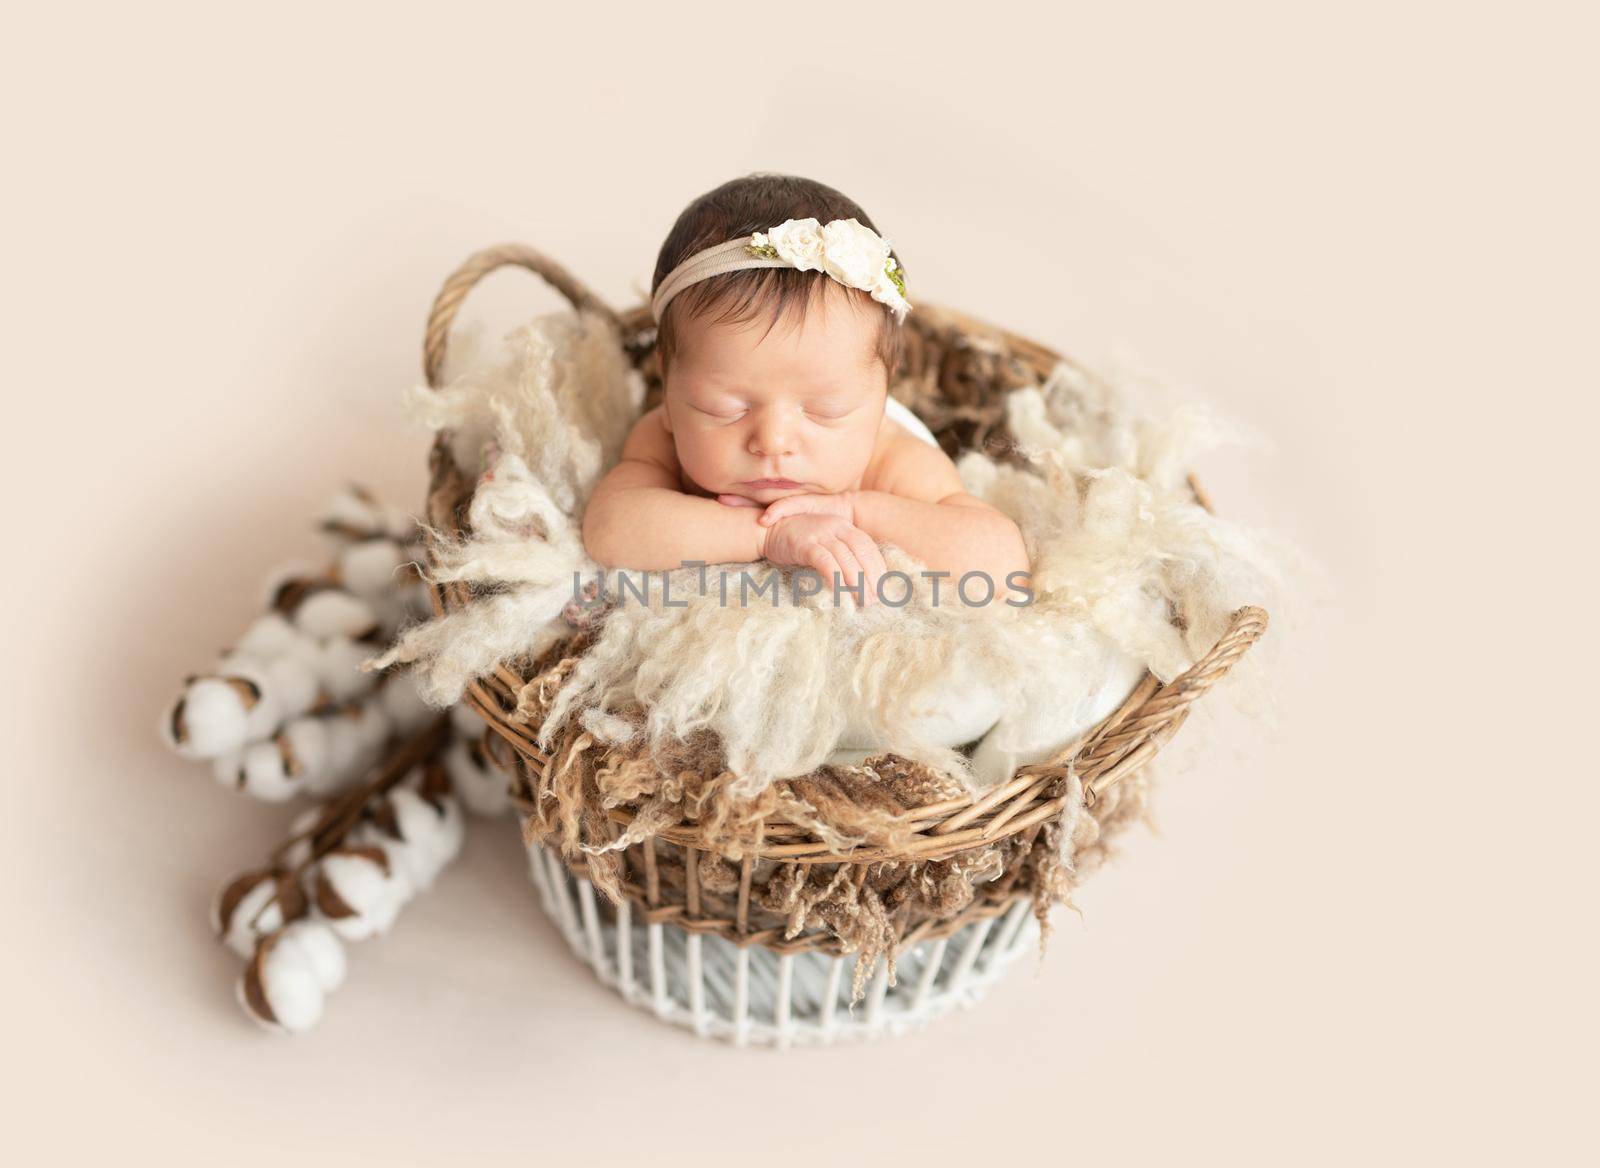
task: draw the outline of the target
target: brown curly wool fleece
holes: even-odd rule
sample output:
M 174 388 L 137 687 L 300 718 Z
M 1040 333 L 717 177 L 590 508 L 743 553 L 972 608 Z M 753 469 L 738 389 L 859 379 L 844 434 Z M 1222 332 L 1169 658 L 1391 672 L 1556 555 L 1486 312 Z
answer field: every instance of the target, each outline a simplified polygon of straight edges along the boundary
M 691 829 L 704 854 L 696 858 L 701 914 L 732 918 L 740 885 L 739 861 L 760 854 L 773 826 L 799 827 L 837 853 L 853 849 L 902 850 L 920 828 L 911 811 L 968 793 L 952 776 L 890 755 L 874 756 L 856 767 L 824 766 L 806 775 L 777 782 L 753 797 L 735 794 L 715 737 L 704 731 L 664 751 L 641 735 L 623 746 L 600 743 L 572 719 L 559 732 L 542 768 L 520 767 L 516 790 L 526 842 L 554 844 L 614 902 L 646 899 L 649 882 L 672 903 L 681 903 L 688 880 L 686 850 L 662 837 L 670 829 Z M 1109 857 L 1114 838 L 1144 813 L 1149 781 L 1148 765 L 1086 809 L 1073 776 L 1064 780 L 1074 793 L 1065 814 L 1035 829 L 941 859 L 846 863 L 801 863 L 761 858 L 752 865 L 748 912 L 751 931 L 774 930 L 786 941 L 807 934 L 825 934 L 842 954 L 858 954 L 853 997 L 860 998 L 868 972 L 884 957 L 893 985 L 895 952 L 908 932 L 925 923 L 951 920 L 997 880 L 1030 893 L 1046 939 L 1050 905 L 1068 901 L 1076 880 Z M 587 630 L 531 661 L 517 716 L 536 725 L 593 636 Z M 642 844 L 653 849 L 654 872 L 645 871 Z M 612 815 L 624 807 L 634 809 L 625 826 Z

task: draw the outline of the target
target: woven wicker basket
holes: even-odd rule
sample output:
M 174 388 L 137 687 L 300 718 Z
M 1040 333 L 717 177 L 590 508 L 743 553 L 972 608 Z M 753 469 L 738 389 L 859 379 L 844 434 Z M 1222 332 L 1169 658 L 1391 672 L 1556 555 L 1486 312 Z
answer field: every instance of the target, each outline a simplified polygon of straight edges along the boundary
M 524 817 L 532 874 L 546 908 L 580 957 L 629 1001 L 709 1036 L 776 1045 L 896 1032 L 956 1005 L 969 1005 L 1036 933 L 1058 888 L 1043 877 L 1050 828 L 1069 803 L 1068 774 L 1080 782 L 1084 808 L 1099 820 L 1115 807 L 1119 791 L 1182 726 L 1193 705 L 1266 630 L 1266 612 L 1249 606 L 1234 613 L 1224 635 L 1192 668 L 1166 685 L 1147 675 L 1118 709 L 1072 746 L 977 797 L 950 798 L 904 809 L 898 847 L 867 845 L 837 853 L 810 828 L 773 818 L 764 824 L 760 847 L 731 856 L 708 844 L 693 822 L 678 823 L 622 850 L 614 885 L 623 891 L 618 904 L 597 894 L 588 860 L 573 848 L 564 860 L 546 833 L 532 829 L 535 796 L 548 761 L 517 711 L 519 693 L 542 673 L 553 678 L 582 648 L 581 636 L 532 662 L 513 662 L 472 683 L 464 699 L 488 721 L 487 752 L 507 772 L 514 802 Z M 956 312 L 920 302 L 907 322 L 905 362 L 891 392 L 922 415 L 949 455 L 973 448 L 1007 458 L 1008 444 L 995 402 L 1012 387 L 1040 384 L 1065 358 L 1046 347 Z M 767 883 L 800 869 L 820 870 L 862 889 L 891 871 L 961 858 L 1000 845 L 1004 869 L 953 912 L 906 908 L 894 918 L 893 971 L 873 954 L 867 967 L 834 930 L 815 923 L 799 930 L 761 905 Z M 428 382 L 436 385 L 453 319 L 466 294 L 488 273 L 504 266 L 521 266 L 543 277 L 577 307 L 611 318 L 647 387 L 646 409 L 659 400 L 661 385 L 648 306 L 617 315 L 552 260 L 525 246 L 505 244 L 473 255 L 444 283 L 428 319 L 423 357 Z M 428 522 L 446 535 L 459 536 L 473 482 L 453 461 L 443 434 L 432 450 Z M 433 608 L 440 616 L 468 602 L 464 584 L 429 584 Z M 606 809 L 620 833 L 638 808 Z M 848 982 L 865 990 L 865 1009 L 855 1010 Z M 1197 501 L 1210 505 L 1191 478 Z

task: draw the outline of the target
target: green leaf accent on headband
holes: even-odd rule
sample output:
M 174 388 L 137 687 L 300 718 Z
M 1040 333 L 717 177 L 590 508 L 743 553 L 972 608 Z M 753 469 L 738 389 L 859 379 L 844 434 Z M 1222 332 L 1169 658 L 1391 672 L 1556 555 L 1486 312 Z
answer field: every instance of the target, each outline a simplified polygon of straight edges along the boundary
M 777 259 L 781 258 L 775 246 L 769 244 L 765 245 L 747 245 L 745 250 L 751 255 L 764 258 Z
M 892 283 L 893 282 L 902 298 L 906 297 L 905 283 L 902 275 L 897 265 L 892 268 L 888 266 L 891 261 L 886 262 L 885 271 Z

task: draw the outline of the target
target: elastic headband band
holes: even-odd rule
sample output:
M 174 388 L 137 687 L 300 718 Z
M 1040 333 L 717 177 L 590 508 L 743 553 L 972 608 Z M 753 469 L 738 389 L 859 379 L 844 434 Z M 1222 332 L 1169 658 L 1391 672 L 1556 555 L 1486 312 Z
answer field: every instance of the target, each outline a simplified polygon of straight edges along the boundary
M 652 299 L 651 306 L 653 318 L 659 323 L 669 301 L 687 287 L 713 276 L 744 269 L 794 266 L 781 259 L 749 255 L 748 250 L 752 236 L 744 236 L 700 251 L 690 256 L 664 278 Z
M 669 302 L 685 288 L 714 276 L 745 269 L 781 267 L 820 271 L 846 286 L 868 291 L 873 298 L 889 306 L 900 321 L 912 306 L 905 300 L 903 274 L 890 252 L 890 241 L 853 219 L 834 220 L 822 227 L 816 219 L 790 220 L 766 232 L 758 232 L 706 248 L 686 258 L 662 280 L 650 303 L 653 318 L 658 324 Z

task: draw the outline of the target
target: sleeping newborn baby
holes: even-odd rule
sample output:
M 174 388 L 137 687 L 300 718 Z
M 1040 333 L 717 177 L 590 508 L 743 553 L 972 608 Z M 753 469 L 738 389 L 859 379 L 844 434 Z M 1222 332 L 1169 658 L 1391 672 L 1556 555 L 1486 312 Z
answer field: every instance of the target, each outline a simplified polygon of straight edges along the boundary
M 987 573 L 997 601 L 1028 588 L 1029 563 L 1021 533 L 1008 517 L 966 492 L 954 465 L 907 409 L 887 396 L 899 359 L 906 300 L 898 262 L 859 206 L 825 185 L 787 176 L 757 175 L 732 181 L 696 200 L 681 214 L 658 254 L 652 301 L 664 387 L 661 404 L 643 415 L 628 434 L 618 463 L 596 484 L 581 527 L 586 551 L 603 566 L 647 570 L 677 569 L 686 562 L 741 563 L 760 560 L 814 569 L 844 603 L 876 604 L 886 567 L 880 544 L 894 543 L 931 572 L 950 572 L 950 587 L 967 572 Z

